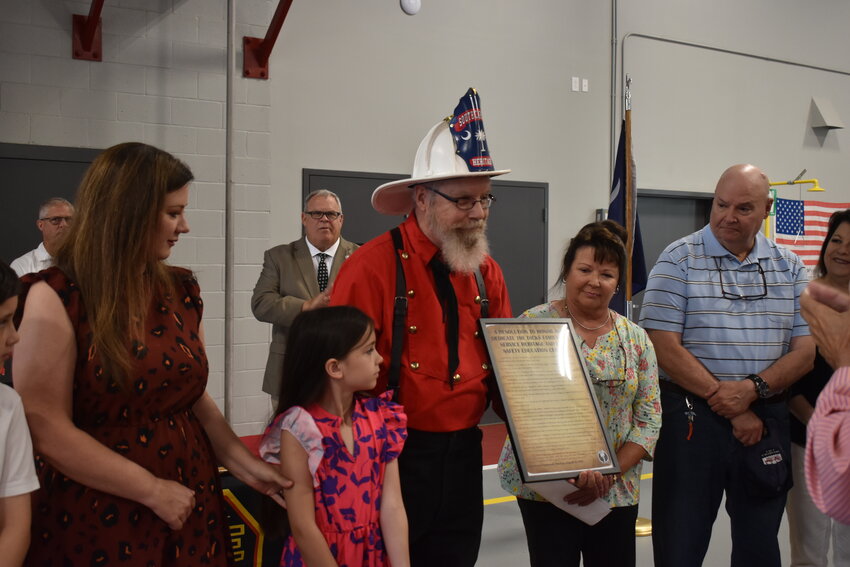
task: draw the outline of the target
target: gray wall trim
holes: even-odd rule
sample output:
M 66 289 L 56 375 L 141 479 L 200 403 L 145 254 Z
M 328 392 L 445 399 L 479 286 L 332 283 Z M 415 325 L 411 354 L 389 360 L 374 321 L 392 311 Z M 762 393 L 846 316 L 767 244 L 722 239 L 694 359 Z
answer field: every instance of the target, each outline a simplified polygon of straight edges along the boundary
M 713 193 L 703 192 L 673 191 L 654 189 L 639 189 L 637 191 L 637 196 L 674 198 L 695 199 L 706 199 L 710 200 L 714 197 Z
M 45 160 L 63 162 L 90 162 L 103 151 L 99 149 L 49 146 L 25 144 L 0 143 L 0 159 L 4 158 L 41 160 Z

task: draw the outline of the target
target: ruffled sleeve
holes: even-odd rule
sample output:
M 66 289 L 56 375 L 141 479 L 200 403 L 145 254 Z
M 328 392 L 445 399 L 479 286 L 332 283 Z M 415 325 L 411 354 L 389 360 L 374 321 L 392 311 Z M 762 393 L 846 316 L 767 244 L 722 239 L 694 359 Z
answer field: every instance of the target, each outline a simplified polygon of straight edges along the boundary
M 175 287 L 178 289 L 179 299 L 185 308 L 197 311 L 199 321 L 202 319 L 204 306 L 199 283 L 193 272 L 187 269 L 178 267 L 171 266 L 170 269 L 175 282 Z
M 407 435 L 407 417 L 402 405 L 392 401 L 392 391 L 387 391 L 374 398 L 367 398 L 363 400 L 364 407 L 377 415 L 381 424 L 377 430 L 378 439 L 383 441 L 380 454 L 380 462 L 386 463 L 398 458 L 403 448 Z
M 54 266 L 40 272 L 28 274 L 21 278 L 22 291 L 18 298 L 18 307 L 15 316 L 15 326 L 20 325 L 26 300 L 31 287 L 39 281 L 44 281 L 57 293 L 64 306 L 75 331 L 79 328 L 81 314 L 85 312 L 81 305 L 80 291 L 75 282 L 62 272 L 59 268 Z
M 259 456 L 268 463 L 280 464 L 280 450 L 281 433 L 286 430 L 297 439 L 308 455 L 308 467 L 313 480 L 313 486 L 317 487 L 319 483 L 316 474 L 324 453 L 322 442 L 322 435 L 312 416 L 302 407 L 294 406 L 278 416 L 265 430 L 259 448 Z

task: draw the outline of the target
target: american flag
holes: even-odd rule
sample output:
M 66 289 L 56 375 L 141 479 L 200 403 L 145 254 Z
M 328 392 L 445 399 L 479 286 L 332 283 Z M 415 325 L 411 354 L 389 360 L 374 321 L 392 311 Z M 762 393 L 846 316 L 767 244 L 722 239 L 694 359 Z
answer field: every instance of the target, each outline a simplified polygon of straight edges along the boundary
M 814 268 L 817 264 L 821 247 L 826 236 L 829 218 L 833 212 L 850 208 L 850 203 L 834 203 L 815 201 L 805 201 L 784 199 L 778 198 L 776 208 L 776 243 L 789 249 L 799 255 L 807 267 Z

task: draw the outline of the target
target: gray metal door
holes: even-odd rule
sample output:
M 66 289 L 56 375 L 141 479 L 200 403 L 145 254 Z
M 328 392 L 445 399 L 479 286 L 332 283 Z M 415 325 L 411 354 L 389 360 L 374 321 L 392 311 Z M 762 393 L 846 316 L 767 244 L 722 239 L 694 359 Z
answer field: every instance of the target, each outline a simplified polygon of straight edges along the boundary
M 683 193 L 648 190 L 638 190 L 638 206 L 647 272 L 649 274 L 662 251 L 672 242 L 704 227 L 708 222 L 710 213 L 712 194 L 704 193 Z M 644 293 L 640 292 L 633 297 L 633 319 L 639 322 L 640 310 Z
M 547 256 L 547 227 L 546 210 L 549 184 L 493 180 L 493 194 L 497 197 L 487 223 L 492 255 L 503 269 L 515 316 L 530 307 L 544 302 L 547 294 L 546 260 Z M 340 196 L 345 214 L 343 236 L 348 240 L 363 243 L 399 224 L 404 218 L 381 215 L 372 209 L 370 199 L 373 190 L 382 183 L 407 177 L 406 175 L 305 169 L 303 173 L 303 195 L 320 188 L 331 190 Z
M 8 263 L 37 246 L 41 241 L 41 235 L 35 224 L 39 205 L 49 197 L 63 197 L 72 202 L 83 174 L 100 150 L 8 144 L 0 144 L 0 213 L 3 219 L 0 223 L 0 259 Z

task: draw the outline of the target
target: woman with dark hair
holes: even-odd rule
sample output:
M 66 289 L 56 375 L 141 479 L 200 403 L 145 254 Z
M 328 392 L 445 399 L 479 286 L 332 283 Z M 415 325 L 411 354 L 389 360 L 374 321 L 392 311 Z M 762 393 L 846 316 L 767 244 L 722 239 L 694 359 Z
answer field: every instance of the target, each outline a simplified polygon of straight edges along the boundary
M 790 387 L 788 404 L 790 412 L 791 458 L 794 487 L 788 492 L 787 508 L 792 567 L 816 565 L 827 565 L 830 545 L 832 540 L 833 564 L 839 566 L 850 566 L 850 526 L 834 521 L 816 507 L 807 488 L 804 469 L 807 425 L 814 412 L 817 399 L 833 374 L 833 369 L 817 350 L 813 369 Z M 850 209 L 835 212 L 830 217 L 826 236 L 821 248 L 815 274 L 818 282 L 847 295 L 850 291 Z
M 189 271 L 164 263 L 180 236 L 190 230 L 185 216 L 192 174 L 187 166 L 166 152 L 139 142 L 110 147 L 93 161 L 78 190 L 76 220 L 56 256 L 55 267 L 25 277 L 21 337 L 13 363 L 15 384 L 22 397 L 35 443 L 37 467 L 42 487 L 33 504 L 33 545 L 27 560 L 34 565 L 228 565 L 230 553 L 229 536 L 217 470 L 219 461 L 237 477 L 263 493 L 276 496 L 286 482 L 274 468 L 253 457 L 228 426 L 211 397 L 205 392 L 208 370 L 201 319 L 203 306 L 197 281 Z
M 31 495 L 39 486 L 34 467 L 32 453 L 32 445 L 20 398 L 17 393 L 5 384 L 0 384 L 0 556 L 2 564 L 14 567 L 21 565 L 30 543 Z M 18 303 L 20 284 L 16 273 L 7 265 L 0 260 L 0 369 L 11 355 L 18 338 L 13 319 Z
M 587 505 L 601 497 L 611 505 L 611 512 L 597 524 L 589 526 L 550 503 L 521 481 L 510 439 L 506 441 L 499 463 L 502 486 L 517 497 L 526 533 L 532 567 L 555 566 L 578 566 L 582 560 L 585 567 L 633 567 L 635 563 L 635 523 L 637 516 L 641 462 L 651 458 L 661 425 L 661 414 L 655 353 L 646 333 L 638 326 L 608 307 L 626 267 L 625 230 L 613 220 L 587 224 L 570 242 L 564 258 L 559 281 L 565 288 L 564 297 L 532 308 L 521 314 L 522 318 L 569 318 L 580 339 L 580 348 L 591 377 L 606 429 L 617 455 L 622 475 L 604 476 L 596 471 L 583 471 L 573 482 L 578 489 L 564 498 L 569 504 Z

